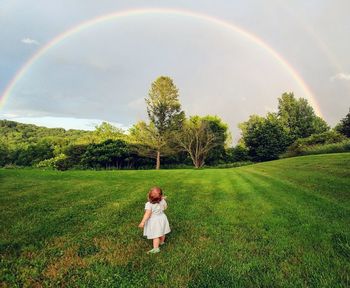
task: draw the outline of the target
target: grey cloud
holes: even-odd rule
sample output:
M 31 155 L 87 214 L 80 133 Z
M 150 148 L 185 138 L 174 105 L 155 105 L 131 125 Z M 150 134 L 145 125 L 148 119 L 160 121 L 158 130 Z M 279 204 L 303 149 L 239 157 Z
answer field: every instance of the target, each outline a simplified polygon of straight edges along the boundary
M 330 77 L 331 82 L 332 81 L 339 80 L 350 81 L 350 73 L 346 74 L 348 73 L 338 73 Z

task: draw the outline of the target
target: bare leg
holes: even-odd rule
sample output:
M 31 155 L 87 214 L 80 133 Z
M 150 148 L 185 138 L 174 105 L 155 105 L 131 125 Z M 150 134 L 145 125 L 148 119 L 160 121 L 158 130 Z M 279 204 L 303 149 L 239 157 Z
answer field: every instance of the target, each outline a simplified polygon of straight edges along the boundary
M 165 239 L 165 235 L 164 235 L 160 237 L 159 236 L 160 244 L 164 243 Z
M 159 248 L 159 242 L 160 244 L 159 238 L 155 238 L 154 240 L 153 238 L 153 248 Z

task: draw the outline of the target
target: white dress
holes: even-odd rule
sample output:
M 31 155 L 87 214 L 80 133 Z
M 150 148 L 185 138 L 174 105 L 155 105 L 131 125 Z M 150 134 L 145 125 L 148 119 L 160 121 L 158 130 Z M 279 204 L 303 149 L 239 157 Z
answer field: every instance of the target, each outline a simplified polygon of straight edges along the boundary
M 144 233 L 143 233 L 147 238 L 148 239 L 152 239 L 160 237 L 170 232 L 171 231 L 167 217 L 164 212 L 164 211 L 167 207 L 167 202 L 163 199 L 158 203 L 153 204 L 149 202 L 148 201 L 145 205 L 145 210 L 149 210 L 153 211 L 149 219 L 145 222 L 144 229 Z

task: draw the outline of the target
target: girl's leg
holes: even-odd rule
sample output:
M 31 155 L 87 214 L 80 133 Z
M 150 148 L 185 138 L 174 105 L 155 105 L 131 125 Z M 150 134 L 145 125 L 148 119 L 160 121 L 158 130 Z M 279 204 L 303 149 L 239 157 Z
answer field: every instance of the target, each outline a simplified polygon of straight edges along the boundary
M 159 248 L 159 244 L 160 244 L 159 238 L 155 238 L 154 240 L 153 238 L 153 248 Z
M 164 235 L 160 237 L 159 236 L 160 244 L 164 243 L 165 239 L 165 235 Z
M 159 245 L 159 238 L 155 238 L 154 240 L 153 238 L 153 249 L 151 249 L 151 250 L 146 253 L 148 254 L 153 254 L 158 253 L 160 252 Z

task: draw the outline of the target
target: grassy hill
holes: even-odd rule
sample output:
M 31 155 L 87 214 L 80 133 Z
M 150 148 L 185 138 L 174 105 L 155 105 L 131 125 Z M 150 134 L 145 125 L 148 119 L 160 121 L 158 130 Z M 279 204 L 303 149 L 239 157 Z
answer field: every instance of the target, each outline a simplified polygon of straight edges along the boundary
M 0 286 L 28 286 L 111 287 L 327 287 L 347 287 L 350 283 L 350 153 L 343 153 L 292 158 L 230 169 L 142 171 L 80 171 L 0 170 L 0 242 Z M 151 242 L 142 237 L 142 232 L 137 227 L 142 215 L 148 189 L 155 185 L 161 186 L 168 197 L 169 208 L 167 212 L 172 231 L 165 246 L 159 254 L 150 256 L 145 253 L 151 246 Z

